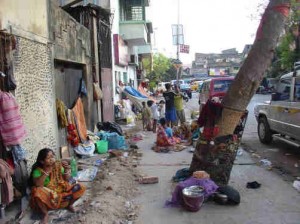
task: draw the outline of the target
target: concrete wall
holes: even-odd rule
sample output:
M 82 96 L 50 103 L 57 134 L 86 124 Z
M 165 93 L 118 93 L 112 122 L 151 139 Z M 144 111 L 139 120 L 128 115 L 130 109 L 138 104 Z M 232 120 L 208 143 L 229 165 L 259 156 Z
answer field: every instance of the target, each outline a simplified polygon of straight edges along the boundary
M 36 158 L 39 150 L 45 147 L 49 147 L 53 149 L 57 149 L 57 128 L 55 106 L 54 82 L 53 78 L 52 69 L 51 51 L 49 46 L 44 44 L 29 40 L 22 37 L 17 37 L 17 47 L 14 53 L 14 60 L 13 64 L 15 77 L 18 85 L 15 94 L 17 100 L 20 106 L 20 111 L 28 133 L 27 137 L 22 145 L 26 148 L 28 153 L 27 157 L 30 165 Z
M 91 69 L 91 54 L 90 31 L 80 24 L 71 16 L 66 12 L 59 8 L 59 4 L 53 0 L 49 7 L 49 36 L 52 43 L 53 41 L 53 59 L 54 59 L 66 62 L 70 62 L 84 65 L 84 77 L 86 82 L 86 86 L 88 91 L 88 97 L 83 98 L 83 103 L 84 107 L 87 126 L 88 128 L 93 130 L 93 121 L 97 121 L 97 114 L 95 112 L 97 106 L 93 100 L 93 91 Z
M 5 29 L 9 32 L 33 40 L 46 43 L 48 36 L 48 28 L 44 25 L 47 24 L 47 0 L 1 0 L 0 13 L 0 30 Z
M 78 23 L 52 1 L 40 0 L 1 0 L 0 15 L 0 19 L 1 29 L 6 28 L 8 33 L 14 34 L 16 38 L 16 48 L 13 52 L 12 60 L 13 62 L 14 75 L 18 85 L 15 91 L 16 99 L 20 107 L 20 111 L 28 134 L 22 145 L 26 148 L 28 153 L 27 158 L 29 162 L 29 167 L 35 161 L 38 151 L 46 146 L 56 150 L 58 149 L 58 129 L 55 102 L 56 96 L 55 91 L 54 68 L 54 59 L 78 63 L 85 65 L 84 73 L 88 81 L 91 79 L 90 70 L 90 40 L 89 31 Z M 92 98 L 92 82 L 89 82 L 88 89 L 90 98 L 84 100 L 84 105 L 89 117 L 94 105 Z

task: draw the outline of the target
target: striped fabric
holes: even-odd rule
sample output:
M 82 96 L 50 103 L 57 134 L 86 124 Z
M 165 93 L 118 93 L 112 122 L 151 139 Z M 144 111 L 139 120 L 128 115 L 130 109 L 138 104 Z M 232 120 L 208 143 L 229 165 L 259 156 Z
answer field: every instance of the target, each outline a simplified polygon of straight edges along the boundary
M 25 138 L 26 134 L 25 128 L 20 115 L 19 108 L 19 107 L 13 95 L 10 93 L 0 91 L 0 134 L 3 142 L 5 146 L 7 146 L 21 144 L 21 141 Z

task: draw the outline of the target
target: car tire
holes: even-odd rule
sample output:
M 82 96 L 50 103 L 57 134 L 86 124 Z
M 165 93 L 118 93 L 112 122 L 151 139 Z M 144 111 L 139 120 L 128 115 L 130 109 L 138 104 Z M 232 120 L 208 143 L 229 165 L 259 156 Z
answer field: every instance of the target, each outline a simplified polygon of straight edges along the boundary
M 260 142 L 264 144 L 268 144 L 272 142 L 272 130 L 271 130 L 266 117 L 260 117 L 258 121 L 258 127 L 257 129 Z

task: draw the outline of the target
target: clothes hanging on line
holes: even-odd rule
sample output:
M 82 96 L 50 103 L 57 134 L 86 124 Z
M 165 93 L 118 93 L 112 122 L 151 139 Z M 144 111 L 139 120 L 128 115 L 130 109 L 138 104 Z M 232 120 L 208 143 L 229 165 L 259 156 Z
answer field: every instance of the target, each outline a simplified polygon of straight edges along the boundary
M 12 145 L 16 145 L 20 144 L 22 140 L 26 137 L 26 131 L 19 111 L 19 107 L 14 96 L 11 93 L 0 91 L 0 134 L 2 138 L 3 144 L 6 146 Z

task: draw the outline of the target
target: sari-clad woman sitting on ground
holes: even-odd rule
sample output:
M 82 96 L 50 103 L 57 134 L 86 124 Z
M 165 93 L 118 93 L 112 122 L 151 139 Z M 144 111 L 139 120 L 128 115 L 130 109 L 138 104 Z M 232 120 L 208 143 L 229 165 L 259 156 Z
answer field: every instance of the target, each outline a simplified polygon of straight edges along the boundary
M 159 123 L 157 131 L 157 135 L 156 146 L 154 147 L 154 151 L 159 152 L 167 152 L 170 150 L 174 149 L 174 146 L 179 143 L 180 143 L 180 139 L 176 137 L 173 136 L 173 133 L 171 128 L 167 126 L 165 118 L 161 118 L 159 121 Z
M 182 143 L 184 143 L 184 145 L 188 145 L 187 146 L 192 144 L 192 134 L 190 125 L 189 125 L 185 122 L 184 122 L 178 126 L 173 127 L 173 130 L 174 136 L 180 138 Z
M 33 209 L 38 210 L 43 214 L 43 218 L 41 223 L 48 223 L 48 210 L 52 210 L 62 208 L 67 208 L 70 212 L 75 212 L 73 205 L 74 202 L 82 196 L 85 191 L 85 187 L 83 185 L 75 183 L 69 183 L 69 180 L 72 180 L 70 174 L 71 173 L 70 166 L 67 161 L 56 161 L 54 151 L 48 148 L 43 148 L 45 149 L 40 150 L 38 154 L 37 161 L 33 164 L 29 182 L 31 186 L 31 199 L 30 204 Z

